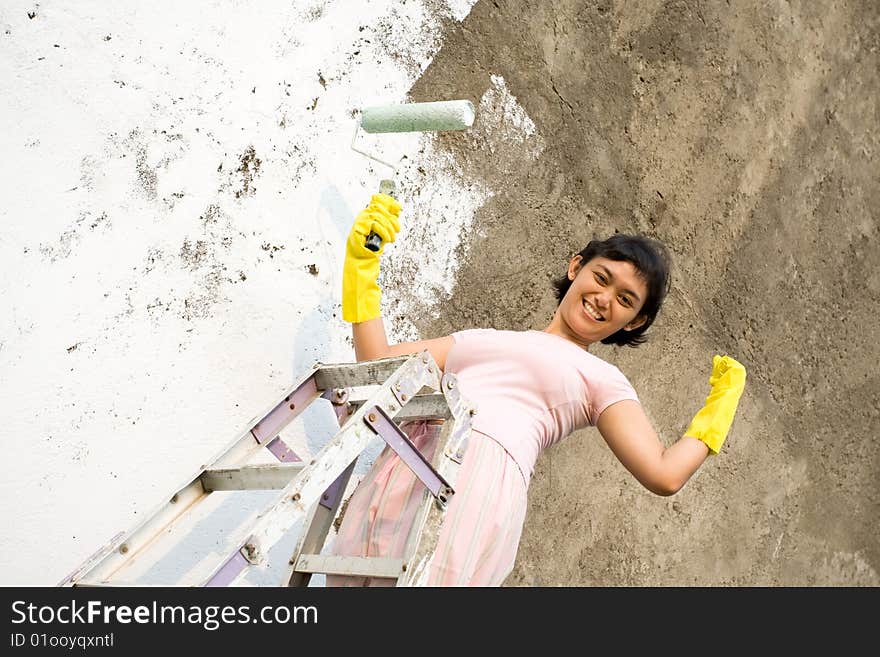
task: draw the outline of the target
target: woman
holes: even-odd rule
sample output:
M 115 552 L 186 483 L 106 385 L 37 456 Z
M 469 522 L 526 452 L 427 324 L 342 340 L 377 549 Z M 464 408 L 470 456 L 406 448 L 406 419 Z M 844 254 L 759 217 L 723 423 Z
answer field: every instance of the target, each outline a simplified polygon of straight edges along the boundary
M 390 196 L 378 194 L 356 218 L 347 242 L 342 295 L 343 320 L 351 322 L 357 361 L 428 351 L 442 370 L 455 373 L 460 392 L 477 407 L 472 432 L 440 534 L 427 584 L 438 586 L 499 586 L 512 570 L 525 517 L 528 484 L 540 452 L 582 426 L 596 426 L 614 454 L 645 488 L 661 496 L 677 493 L 710 454 L 717 454 L 730 428 L 745 381 L 745 368 L 731 357 L 714 355 L 709 396 L 679 441 L 665 448 L 650 424 L 630 383 L 618 368 L 587 352 L 593 342 L 636 346 L 645 340 L 644 334 L 657 315 L 669 286 L 669 263 L 663 245 L 641 236 L 617 235 L 603 241 L 593 241 L 569 262 L 566 273 L 555 285 L 559 305 L 549 325 L 542 331 L 463 330 L 444 337 L 388 346 L 380 312 L 379 257 L 385 244 L 395 241 L 400 205 Z M 409 528 L 422 496 L 422 484 L 387 446 L 351 497 L 332 551 L 337 555 L 402 557 Z M 416 446 L 430 459 L 440 428 L 424 421 L 402 426 Z M 391 585 L 391 579 L 327 576 L 327 586 Z M 376 253 L 364 247 L 365 238 L 372 230 L 383 239 L 383 247 Z

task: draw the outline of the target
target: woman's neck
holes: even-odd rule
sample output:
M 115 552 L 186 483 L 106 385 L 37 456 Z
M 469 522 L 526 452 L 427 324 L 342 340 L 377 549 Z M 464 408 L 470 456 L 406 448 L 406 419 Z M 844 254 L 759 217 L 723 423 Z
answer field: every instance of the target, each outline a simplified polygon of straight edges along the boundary
M 552 319 L 550 324 L 542 331 L 555 335 L 568 341 L 583 349 L 588 351 L 589 347 L 592 343 L 577 335 L 566 325 L 561 320 L 557 315 Z

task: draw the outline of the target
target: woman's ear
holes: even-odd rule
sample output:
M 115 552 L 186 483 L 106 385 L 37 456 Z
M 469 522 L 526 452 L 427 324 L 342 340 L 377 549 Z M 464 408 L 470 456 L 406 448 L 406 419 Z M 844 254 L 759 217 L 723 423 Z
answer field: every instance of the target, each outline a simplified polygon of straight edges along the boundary
M 647 321 L 647 317 L 643 315 L 639 315 L 622 329 L 629 331 L 636 329 L 640 327 Z
M 582 265 L 582 258 L 580 254 L 576 254 L 571 260 L 569 264 L 568 273 L 568 280 L 574 280 Z

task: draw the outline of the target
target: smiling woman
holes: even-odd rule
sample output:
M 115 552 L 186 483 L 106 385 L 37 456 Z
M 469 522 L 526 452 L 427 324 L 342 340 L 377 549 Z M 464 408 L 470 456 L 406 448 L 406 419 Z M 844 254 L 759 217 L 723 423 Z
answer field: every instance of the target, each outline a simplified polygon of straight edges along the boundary
M 586 316 L 595 321 L 596 325 L 586 337 L 571 329 L 565 322 L 569 308 L 557 312 L 547 330 L 580 344 L 586 349 L 593 342 L 599 341 L 605 344 L 637 346 L 645 341 L 644 334 L 651 325 L 659 312 L 670 285 L 670 259 L 666 248 L 659 242 L 643 236 L 615 235 L 603 241 L 593 240 L 579 253 L 572 258 L 566 275 L 553 283 L 560 308 L 573 304 L 586 308 Z M 571 288 L 575 288 L 573 296 L 567 299 L 567 294 Z M 588 276 L 577 276 L 581 270 L 585 270 Z
M 343 318 L 352 323 L 356 357 L 359 361 L 428 350 L 442 370 L 455 374 L 459 391 L 477 407 L 467 448 L 429 570 L 429 586 L 500 586 L 514 565 L 526 512 L 528 487 L 539 453 L 581 427 L 596 426 L 613 453 L 644 487 L 659 495 L 675 494 L 710 455 L 718 453 L 732 423 L 745 381 L 745 368 L 731 357 L 714 355 L 708 399 L 680 439 L 667 448 L 652 427 L 631 384 L 618 368 L 587 351 L 594 342 L 635 346 L 643 343 L 669 288 L 669 256 L 661 243 L 642 236 L 616 235 L 604 241 L 595 240 L 569 261 L 566 274 L 554 283 L 559 303 L 550 324 L 543 330 L 466 329 L 435 339 L 388 345 L 380 312 L 381 293 L 377 283 L 380 253 L 365 248 L 364 240 L 371 230 L 381 235 L 384 244 L 393 243 L 399 227 L 400 205 L 390 196 L 379 194 L 356 218 L 347 244 L 342 295 Z M 401 557 L 423 491 L 416 477 L 390 448 L 386 448 L 352 494 L 332 551 L 343 556 Z M 400 426 L 429 460 L 433 455 L 439 434 L 437 424 L 414 422 Z M 394 585 L 392 579 L 328 576 L 327 586 Z

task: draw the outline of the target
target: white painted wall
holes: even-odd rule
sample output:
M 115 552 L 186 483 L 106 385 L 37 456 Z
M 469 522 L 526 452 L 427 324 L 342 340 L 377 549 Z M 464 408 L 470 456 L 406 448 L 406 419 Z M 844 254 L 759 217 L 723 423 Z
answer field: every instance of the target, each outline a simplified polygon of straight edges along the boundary
M 338 315 L 344 242 L 354 216 L 391 171 L 350 150 L 358 107 L 400 102 L 441 45 L 440 18 L 464 19 L 476 0 L 334 0 L 174 2 L 170 0 L 101 2 L 97 0 L 25 2 L 14 0 L 0 4 L 0 154 L 0 293 L 4 302 L 0 322 L 0 445 L 5 474 L 0 480 L 0 585 L 55 585 L 118 531 L 128 530 L 231 441 L 316 362 L 353 362 L 349 328 Z M 435 152 L 431 134 L 361 135 L 357 144 L 386 159 L 408 158 L 397 173 L 404 228 L 388 252 L 399 269 L 418 262 L 411 291 L 394 301 L 402 310 L 429 311 L 437 290 L 451 290 L 456 264 L 453 253 L 479 206 L 492 192 L 462 178 L 447 154 Z M 534 127 L 507 91 L 502 78 L 490 77 L 479 105 L 485 139 L 527 139 L 535 151 Z M 328 411 L 304 417 L 295 447 L 306 458 L 335 430 Z M 221 521 L 246 512 L 228 505 L 193 532 L 193 549 L 222 551 Z M 284 563 L 250 574 L 245 584 L 278 584 Z M 156 569 L 158 583 L 178 574 L 175 556 Z M 419 337 L 406 325 L 390 335 L 392 341 Z M 272 557 L 285 562 L 293 543 L 287 542 Z M 427 221 L 443 224 L 443 230 L 425 230 Z

